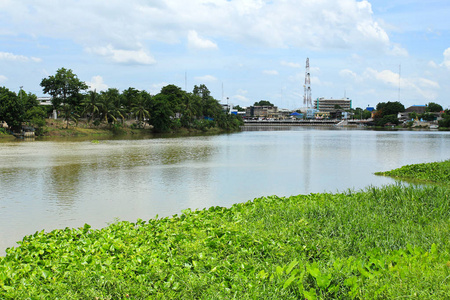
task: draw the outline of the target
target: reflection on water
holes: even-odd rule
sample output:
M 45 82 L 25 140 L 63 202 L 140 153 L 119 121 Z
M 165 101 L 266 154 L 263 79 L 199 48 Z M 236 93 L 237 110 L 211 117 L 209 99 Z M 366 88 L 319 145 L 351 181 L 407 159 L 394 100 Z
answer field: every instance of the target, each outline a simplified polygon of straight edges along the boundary
M 406 164 L 435 161 L 449 159 L 450 134 L 441 132 L 391 132 L 300 127 L 268 129 L 254 127 L 240 133 L 228 135 L 157 139 L 102 140 L 98 143 L 93 143 L 89 140 L 71 140 L 23 142 L 19 141 L 0 143 L 0 253 L 22 237 L 43 229 L 48 230 L 67 227 L 81 227 L 85 222 L 96 228 L 102 227 L 118 218 L 124 220 L 149 219 L 157 216 L 171 216 L 186 208 L 202 208 L 215 205 L 230 206 L 234 203 L 247 201 L 256 197 L 275 194 L 281 196 L 327 191 L 333 192 L 395 182 L 389 178 L 373 176 L 373 172 L 393 169 Z

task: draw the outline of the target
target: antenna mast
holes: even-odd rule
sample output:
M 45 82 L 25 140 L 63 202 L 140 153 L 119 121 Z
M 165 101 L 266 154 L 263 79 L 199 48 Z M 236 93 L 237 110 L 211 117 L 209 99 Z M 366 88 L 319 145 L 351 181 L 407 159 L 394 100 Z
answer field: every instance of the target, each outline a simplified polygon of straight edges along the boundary
M 304 105 L 308 108 L 312 107 L 311 92 L 310 72 L 309 59 L 309 58 L 307 58 L 306 63 L 305 81 L 304 88 Z

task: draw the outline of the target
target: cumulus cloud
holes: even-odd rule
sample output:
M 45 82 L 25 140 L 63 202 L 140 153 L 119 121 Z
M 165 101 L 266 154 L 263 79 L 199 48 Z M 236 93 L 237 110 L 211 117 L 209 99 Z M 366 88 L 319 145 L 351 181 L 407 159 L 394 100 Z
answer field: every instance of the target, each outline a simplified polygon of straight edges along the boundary
M 425 78 L 400 78 L 399 73 L 396 73 L 389 70 L 378 71 L 371 68 L 367 68 L 364 75 L 370 79 L 374 79 L 386 85 L 393 87 L 398 87 L 400 83 L 401 89 L 409 92 L 413 91 L 419 94 L 423 97 L 429 99 L 433 99 L 437 96 L 436 90 L 440 88 L 439 83 Z
M 262 73 L 266 75 L 269 75 L 274 76 L 279 74 L 278 71 L 274 70 L 264 70 Z
M 293 68 L 302 68 L 303 66 L 301 64 L 292 62 L 281 61 L 280 63 L 281 65 Z
M 116 49 L 111 45 L 105 47 L 101 47 L 87 48 L 88 52 L 96 54 L 105 57 L 110 60 L 117 63 L 130 64 L 142 64 L 146 65 L 153 64 L 157 61 L 144 49 L 134 50 L 130 50 Z
M 156 95 L 156 94 L 160 93 L 161 89 L 169 84 L 166 82 L 161 82 L 159 83 L 153 84 L 151 85 L 149 90 L 152 95 Z
M 190 48 L 197 49 L 216 49 L 219 47 L 215 43 L 207 39 L 201 38 L 195 30 L 190 30 L 188 34 L 188 44 Z
M 30 62 L 28 61 L 37 62 L 41 62 L 42 60 L 42 59 L 34 57 L 29 57 L 21 55 L 16 55 L 12 53 L 6 52 L 0 52 L 0 60 L 12 61 L 23 62 Z
M 428 66 L 432 68 L 438 68 L 438 64 L 437 64 L 433 61 L 429 61 Z
M 217 78 L 211 75 L 204 75 L 206 76 L 201 76 L 195 77 L 195 80 L 202 82 L 212 82 L 217 80 Z
M 274 1 L 253 0 L 219 1 L 195 0 L 191 1 L 179 0 L 162 0 L 152 1 L 130 0 L 125 2 L 116 0 L 106 2 L 102 1 L 80 0 L 68 6 L 62 1 L 35 0 L 31 3 L 27 1 L 22 3 L 8 1 L 1 7 L 3 14 L 8 17 L 6 21 L 16 33 L 38 36 L 44 35 L 54 38 L 63 38 L 72 40 L 86 48 L 94 48 L 112 44 L 113 49 L 132 49 L 125 53 L 144 55 L 139 60 L 152 61 L 141 52 L 139 46 L 154 42 L 179 43 L 188 36 L 189 47 L 205 49 L 217 49 L 217 43 L 202 37 L 208 36 L 216 40 L 223 39 L 234 42 L 275 47 L 292 47 L 316 49 L 359 48 L 399 52 L 397 48 L 391 44 L 388 34 L 374 18 L 371 4 L 366 0 L 338 0 L 304 1 L 296 0 Z M 129 56 L 122 53 L 110 56 Z
M 245 96 L 243 95 L 238 94 L 233 96 L 232 95 L 232 99 L 233 103 L 243 103 L 243 105 L 250 104 L 251 104 L 251 100 Z
M 100 91 L 105 91 L 110 87 L 103 82 L 103 78 L 101 76 L 97 75 L 98 76 L 93 76 L 90 82 L 87 82 L 88 87 L 89 85 L 89 90 L 93 90 L 92 91 L 96 90 L 97 92 Z
M 442 64 L 444 66 L 448 68 L 449 70 L 450 68 L 450 48 L 448 48 L 444 51 L 443 56 L 444 54 L 444 60 Z

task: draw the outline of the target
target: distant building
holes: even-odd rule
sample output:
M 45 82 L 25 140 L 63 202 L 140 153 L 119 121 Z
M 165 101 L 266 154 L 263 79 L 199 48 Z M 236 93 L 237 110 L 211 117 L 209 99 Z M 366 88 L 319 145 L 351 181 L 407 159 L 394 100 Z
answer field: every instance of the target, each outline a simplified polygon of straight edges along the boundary
M 52 97 L 37 97 L 37 101 L 38 100 L 40 105 L 52 105 L 51 98 Z
M 417 114 L 422 114 L 426 112 L 427 106 L 425 105 L 415 105 L 408 107 L 405 111 L 405 113 L 410 113 L 415 112 Z
M 278 116 L 278 108 L 275 106 L 251 106 L 246 108 L 246 117 L 271 118 L 279 117 Z
M 314 108 L 321 112 L 329 112 L 333 111 L 337 109 L 346 110 L 350 110 L 352 107 L 352 100 L 348 98 L 339 99 L 335 99 L 331 98 L 330 99 L 326 99 L 322 97 L 323 98 L 317 98 L 314 102 Z

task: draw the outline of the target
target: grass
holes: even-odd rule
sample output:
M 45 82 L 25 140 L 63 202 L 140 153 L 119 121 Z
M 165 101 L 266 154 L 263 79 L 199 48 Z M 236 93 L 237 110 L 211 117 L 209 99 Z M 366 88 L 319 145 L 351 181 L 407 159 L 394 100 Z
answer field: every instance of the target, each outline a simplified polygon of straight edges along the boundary
M 0 299 L 232 299 L 411 299 L 450 299 L 450 203 L 448 186 L 404 186 L 399 184 L 380 188 L 370 187 L 361 191 L 332 194 L 322 193 L 281 198 L 274 196 L 260 198 L 228 208 L 217 207 L 196 211 L 185 210 L 181 215 L 163 219 L 139 220 L 134 223 L 122 221 L 95 231 L 87 224 L 83 228 L 56 230 L 49 233 L 39 232 L 24 238 L 19 247 L 8 249 L 6 256 L 0 258 Z
M 419 164 L 407 165 L 400 168 L 385 172 L 381 172 L 375 173 L 376 175 L 389 176 L 395 178 L 412 181 L 420 182 L 424 182 L 444 184 L 450 184 L 450 160 L 441 162 L 425 163 Z

